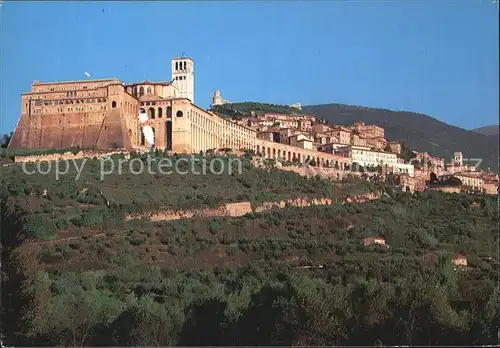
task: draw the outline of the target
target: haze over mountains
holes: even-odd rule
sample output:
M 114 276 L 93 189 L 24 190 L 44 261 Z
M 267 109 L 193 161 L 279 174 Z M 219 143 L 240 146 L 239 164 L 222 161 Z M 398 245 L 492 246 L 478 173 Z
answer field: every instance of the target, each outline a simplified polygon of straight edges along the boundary
M 452 158 L 454 151 L 462 151 L 465 158 L 471 159 L 469 165 L 478 162 L 471 160 L 482 158 L 481 168 L 490 169 L 498 173 L 499 145 L 498 127 L 496 134 L 486 135 L 447 124 L 429 116 L 413 112 L 401 111 L 394 111 L 383 109 L 339 104 L 305 105 L 302 111 L 308 114 L 313 114 L 318 117 L 322 117 L 330 123 L 342 125 L 349 125 L 358 121 L 378 125 L 384 128 L 387 140 L 403 142 L 411 148 L 418 151 L 425 152 L 444 158 L 448 161 Z
M 498 125 L 488 125 L 490 126 L 485 126 L 478 128 L 472 130 L 474 131 L 487 136 L 492 135 L 498 135 L 500 132 L 500 126 Z

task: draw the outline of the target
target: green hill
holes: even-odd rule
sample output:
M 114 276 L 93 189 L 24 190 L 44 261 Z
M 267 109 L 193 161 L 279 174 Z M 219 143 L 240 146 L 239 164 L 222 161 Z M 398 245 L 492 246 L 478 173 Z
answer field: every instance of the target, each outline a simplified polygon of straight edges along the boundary
M 304 112 L 299 109 L 285 105 L 272 104 L 253 102 L 242 102 L 238 103 L 232 103 L 214 106 L 213 106 L 211 110 L 222 116 L 230 117 L 234 116 L 235 117 L 251 116 L 252 112 L 257 115 L 268 113 L 293 114 L 300 114 Z
M 348 125 L 358 121 L 382 126 L 385 130 L 387 140 L 403 142 L 412 149 L 419 151 L 425 151 L 450 161 L 454 151 L 462 151 L 465 158 L 482 158 L 481 168 L 485 169 L 489 167 L 497 173 L 499 169 L 498 163 L 499 135 L 486 136 L 473 131 L 469 131 L 458 127 L 449 125 L 436 119 L 423 114 L 405 111 L 396 111 L 338 104 L 326 104 L 322 105 L 303 106 L 303 112 L 325 118 L 328 122 L 343 125 Z M 471 165 L 476 162 L 470 161 Z

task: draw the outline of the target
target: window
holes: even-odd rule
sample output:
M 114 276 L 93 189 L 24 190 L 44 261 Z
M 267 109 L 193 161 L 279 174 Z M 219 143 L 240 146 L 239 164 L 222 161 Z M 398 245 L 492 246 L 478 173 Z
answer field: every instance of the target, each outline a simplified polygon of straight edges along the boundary
M 112 101 L 112 108 L 116 108 L 116 104 L 117 106 L 116 102 L 117 101 Z
M 160 107 L 158 110 L 158 118 L 162 118 L 162 115 L 163 111 L 161 110 L 164 110 Z
M 178 112 L 177 110 L 176 116 L 179 117 L 183 117 L 183 113 L 180 109 Z

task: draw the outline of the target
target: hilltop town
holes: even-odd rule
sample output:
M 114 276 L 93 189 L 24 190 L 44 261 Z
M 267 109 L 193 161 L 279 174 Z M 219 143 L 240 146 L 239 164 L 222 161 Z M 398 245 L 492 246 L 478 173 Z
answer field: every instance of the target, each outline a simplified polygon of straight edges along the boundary
M 86 80 L 48 83 L 35 81 L 30 92 L 21 96 L 21 116 L 8 146 L 9 149 L 58 149 L 72 148 L 95 150 L 149 151 L 151 147 L 173 153 L 187 154 L 213 152 L 221 149 L 252 152 L 264 160 L 271 160 L 284 169 L 308 175 L 302 168 L 306 165 L 318 169 L 317 174 L 337 181 L 348 175 L 357 175 L 367 179 L 377 175 L 396 183 L 410 192 L 421 191 L 427 188 L 452 192 L 461 191 L 496 194 L 498 186 L 498 175 L 481 171 L 473 163 L 465 163 L 463 153 L 457 150 L 450 160 L 407 149 L 403 144 L 386 139 L 383 127 L 357 122 L 349 126 L 330 124 L 314 116 L 301 113 L 301 103 L 275 108 L 278 112 L 257 112 L 229 117 L 218 112 L 218 107 L 232 104 L 222 98 L 220 91 L 214 93 L 212 106 L 208 111 L 194 104 L 194 61 L 189 57 L 172 58 L 172 77 L 170 81 L 156 82 L 147 81 L 126 83 L 118 79 Z
M 498 235 L 491 227 L 498 224 L 497 174 L 485 172 L 468 163 L 459 149 L 449 160 L 413 150 L 402 143 L 388 140 L 382 126 L 360 122 L 340 126 L 303 112 L 299 103 L 291 106 L 247 103 L 243 112 L 216 92 L 210 110 L 194 104 L 194 62 L 187 57 L 173 59 L 171 81 L 127 83 L 113 79 L 45 83 L 34 81 L 30 92 L 21 95 L 21 117 L 1 159 L 0 204 L 2 210 L 3 292 L 7 300 L 1 313 L 8 319 L 1 337 L 14 346 L 62 345 L 66 346 L 187 345 L 342 345 L 462 343 L 493 342 L 496 338 L 495 305 L 499 292 L 490 285 L 498 281 L 498 262 L 494 248 Z M 203 164 L 196 164 L 198 171 L 172 172 L 166 176 L 142 170 L 151 157 L 174 161 L 174 167 L 186 169 L 189 159 L 209 159 L 228 169 L 232 160 L 242 163 L 240 173 L 221 170 L 200 175 Z M 105 163 L 124 161 L 129 165 L 103 176 Z M 72 163 L 54 175 L 40 165 Z M 281 327 L 288 327 L 290 333 L 282 336 Z M 404 338 L 394 333 L 405 330 Z M 386 300 L 373 301 L 374 295 Z
M 313 166 L 333 168 L 337 174 L 344 175 L 348 173 L 364 174 L 368 176 L 379 175 L 389 175 L 396 176 L 399 183 L 410 191 L 422 191 L 426 188 L 448 192 L 474 192 L 492 194 L 496 194 L 499 182 L 498 174 L 484 172 L 475 163 L 468 164 L 464 163 L 464 157 L 462 152 L 455 152 L 453 158 L 449 159 L 440 158 L 427 153 L 402 148 L 402 144 L 387 140 L 384 134 L 384 128 L 376 125 L 365 125 L 362 121 L 349 126 L 333 125 L 312 115 L 293 114 L 263 113 L 259 115 L 254 115 L 243 117 L 232 117 L 233 122 L 255 130 L 259 139 L 288 145 L 307 150 L 343 156 L 349 159 L 349 163 L 344 168 L 340 168 L 335 162 L 331 164 L 312 162 Z M 277 158 L 280 164 L 286 163 L 288 159 L 275 153 L 270 154 L 257 150 L 257 154 L 265 158 Z M 216 103 L 221 93 L 217 91 L 214 95 L 214 106 L 223 104 Z M 325 174 L 325 170 L 319 173 Z

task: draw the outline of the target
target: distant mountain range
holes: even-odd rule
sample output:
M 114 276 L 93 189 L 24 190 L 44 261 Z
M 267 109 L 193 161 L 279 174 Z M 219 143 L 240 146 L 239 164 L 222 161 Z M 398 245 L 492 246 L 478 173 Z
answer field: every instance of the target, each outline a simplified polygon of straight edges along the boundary
M 444 158 L 449 162 L 455 151 L 462 151 L 464 157 L 469 159 L 470 164 L 477 163 L 471 159 L 482 158 L 481 168 L 485 169 L 490 168 L 495 172 L 499 172 L 499 141 L 498 126 L 496 126 L 496 134 L 488 135 L 481 134 L 482 132 L 466 130 L 455 126 L 449 125 L 429 116 L 413 112 L 399 111 L 338 104 L 302 106 L 303 113 L 311 114 L 324 119 L 333 124 L 348 125 L 358 121 L 381 126 L 385 129 L 385 135 L 388 140 L 402 142 L 412 149 Z
M 475 129 L 473 129 L 473 131 L 487 136 L 492 135 L 498 135 L 500 132 L 500 126 L 498 125 L 489 125 L 491 126 L 486 126 Z

